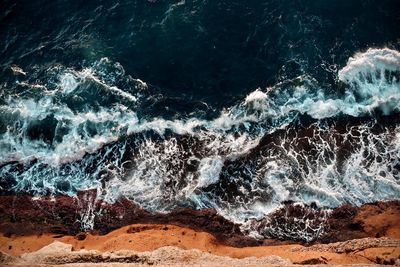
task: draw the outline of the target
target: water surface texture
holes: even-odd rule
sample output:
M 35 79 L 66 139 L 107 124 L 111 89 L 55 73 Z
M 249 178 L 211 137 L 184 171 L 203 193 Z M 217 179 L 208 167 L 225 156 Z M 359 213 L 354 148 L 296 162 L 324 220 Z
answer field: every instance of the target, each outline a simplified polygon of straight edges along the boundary
M 147 210 L 166 212 L 179 208 L 213 208 L 229 220 L 245 224 L 249 219 L 260 218 L 273 211 L 286 201 L 301 202 L 323 208 L 333 208 L 346 203 L 356 205 L 374 201 L 400 198 L 400 6 L 397 0 L 357 0 L 349 1 L 301 0 L 239 1 L 235 0 L 151 1 L 60 1 L 19 1 L 3 0 L 0 4 L 0 193 L 26 193 L 36 195 L 74 195 L 79 191 L 96 188 L 99 198 L 109 202 L 125 196 Z

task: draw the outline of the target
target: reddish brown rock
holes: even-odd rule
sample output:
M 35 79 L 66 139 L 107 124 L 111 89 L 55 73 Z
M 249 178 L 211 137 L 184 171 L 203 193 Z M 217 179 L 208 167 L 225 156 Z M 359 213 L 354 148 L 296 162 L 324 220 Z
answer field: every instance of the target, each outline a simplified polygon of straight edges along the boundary
M 92 233 L 104 234 L 126 225 L 138 223 L 171 224 L 188 227 L 197 230 L 208 232 L 213 234 L 220 240 L 225 243 L 238 246 L 257 245 L 260 241 L 247 237 L 241 233 L 238 225 L 231 222 L 218 215 L 215 210 L 209 209 L 199 210 L 185 209 L 177 210 L 167 214 L 155 213 L 149 213 L 127 199 L 121 199 L 115 203 L 111 204 L 99 201 L 95 201 L 95 191 L 87 191 L 79 193 L 77 198 L 63 196 L 51 197 L 45 197 L 38 199 L 33 198 L 28 195 L 0 196 L 0 232 L 7 236 L 18 235 L 24 235 L 46 233 L 53 233 L 59 235 L 77 235 L 77 238 L 82 238 L 82 229 L 85 229 L 85 224 L 93 225 Z M 90 206 L 96 215 L 92 220 L 88 219 L 83 219 Z
M 181 209 L 165 214 L 147 212 L 134 203 L 124 198 L 112 204 L 96 200 L 96 191 L 86 191 L 78 193 L 77 197 L 60 196 L 35 199 L 28 195 L 12 195 L 0 196 L 0 232 L 6 236 L 51 233 L 59 235 L 74 235 L 79 240 L 86 237 L 82 230 L 92 229 L 91 233 L 104 234 L 126 225 L 135 224 L 171 224 L 190 228 L 211 233 L 221 242 L 238 247 L 260 245 L 273 242 L 266 240 L 257 240 L 248 236 L 240 231 L 240 226 L 227 220 L 211 209 L 196 210 L 190 209 Z M 304 220 L 308 220 L 308 225 L 313 229 L 319 228 L 323 229 L 315 235 L 318 239 L 309 239 L 315 243 L 326 243 L 342 241 L 358 238 L 370 237 L 393 236 L 400 239 L 400 201 L 390 201 L 371 204 L 367 204 L 359 208 L 345 205 L 335 209 L 330 213 L 316 207 L 287 203 L 280 209 L 269 215 L 264 221 L 254 223 L 260 233 L 265 233 L 265 238 L 304 241 L 296 238 L 296 231 L 303 231 L 311 236 L 316 233 L 304 227 Z M 274 235 L 274 232 L 268 229 L 278 230 L 278 234 Z M 84 216 L 94 214 L 95 216 Z
M 344 205 L 333 210 L 327 221 L 328 227 L 327 231 L 317 240 L 323 243 L 335 242 L 368 237 L 378 237 L 389 236 L 395 238 L 400 238 L 400 201 L 395 200 L 393 201 L 381 202 L 366 204 L 358 208 L 348 205 Z

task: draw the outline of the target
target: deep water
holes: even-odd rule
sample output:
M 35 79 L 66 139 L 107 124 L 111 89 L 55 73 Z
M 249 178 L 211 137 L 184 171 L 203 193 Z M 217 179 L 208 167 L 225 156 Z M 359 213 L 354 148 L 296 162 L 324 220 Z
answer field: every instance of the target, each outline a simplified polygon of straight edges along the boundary
M 287 200 L 331 208 L 346 203 L 357 205 L 373 201 L 400 198 L 400 6 L 397 0 L 373 0 L 335 1 L 312 0 L 238 1 L 233 0 L 153 1 L 20 1 L 2 0 L 0 4 L 0 193 L 27 192 L 38 196 L 51 194 L 75 195 L 77 191 L 97 188 L 99 198 L 112 202 L 123 195 L 148 210 L 168 212 L 179 207 L 214 208 L 224 217 L 244 225 L 250 218 L 260 218 L 274 210 Z

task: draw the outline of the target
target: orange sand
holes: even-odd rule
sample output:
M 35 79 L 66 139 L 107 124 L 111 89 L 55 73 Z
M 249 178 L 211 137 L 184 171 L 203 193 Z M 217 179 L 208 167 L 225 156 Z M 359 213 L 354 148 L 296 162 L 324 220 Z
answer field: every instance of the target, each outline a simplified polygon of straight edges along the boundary
M 353 222 L 361 225 L 364 232 L 371 238 L 363 239 L 356 239 L 348 242 L 308 247 L 300 245 L 282 245 L 238 248 L 225 245 L 218 242 L 214 236 L 205 232 L 199 232 L 188 228 L 171 225 L 143 224 L 137 224 L 123 227 L 105 235 L 91 235 L 65 236 L 49 234 L 26 236 L 0 236 L 0 251 L 13 256 L 19 256 L 23 254 L 36 251 L 56 240 L 72 245 L 74 250 L 84 249 L 89 250 L 96 250 L 100 252 L 114 252 L 120 250 L 133 250 L 139 252 L 152 251 L 161 247 L 172 246 L 184 249 L 195 249 L 221 256 L 229 256 L 234 258 L 259 257 L 275 255 L 289 260 L 293 263 L 312 264 L 318 263 L 339 264 L 347 264 L 400 263 L 400 209 L 395 205 L 391 206 L 387 203 L 381 203 L 377 205 L 365 205 L 360 209 Z M 85 237 L 84 240 L 78 240 L 78 236 Z
M 377 256 L 381 257 L 386 255 L 392 258 L 400 258 L 400 247 L 386 247 L 370 248 L 358 251 L 351 251 L 347 253 L 340 253 L 321 251 L 298 251 L 304 246 L 298 245 L 286 245 L 253 247 L 237 248 L 219 244 L 215 238 L 210 234 L 203 232 L 197 232 L 187 228 L 170 225 L 145 225 L 139 224 L 124 227 L 102 236 L 88 234 L 84 240 L 79 240 L 73 236 L 64 236 L 60 237 L 47 234 L 36 236 L 4 237 L 0 237 L 0 250 L 14 256 L 19 256 L 24 253 L 35 251 L 51 243 L 55 240 L 73 245 L 74 250 L 86 249 L 91 250 L 97 250 L 102 252 L 124 250 L 134 250 L 139 252 L 148 251 L 152 251 L 158 248 L 166 246 L 173 246 L 185 249 L 196 249 L 218 255 L 239 258 L 254 256 L 258 257 L 265 256 L 276 255 L 290 260 L 294 263 L 299 263 L 314 259 L 321 259 L 330 264 L 342 264 L 373 263 Z M 396 232 L 396 236 L 398 231 L 390 230 Z

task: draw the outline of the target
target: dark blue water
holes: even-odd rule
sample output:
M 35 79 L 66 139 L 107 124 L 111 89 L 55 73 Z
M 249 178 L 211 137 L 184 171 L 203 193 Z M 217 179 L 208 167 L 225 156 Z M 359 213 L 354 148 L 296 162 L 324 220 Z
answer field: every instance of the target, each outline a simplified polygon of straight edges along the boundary
M 334 73 L 326 72 L 325 68 L 334 65 L 343 66 L 354 52 L 372 47 L 383 47 L 399 48 L 400 6 L 396 0 L 374 1 L 205 1 L 157 1 L 153 3 L 146 1 L 7 1 L 2 1 L 1 38 L 1 65 L 4 77 L 10 64 L 16 64 L 28 69 L 35 65 L 60 64 L 78 67 L 103 57 L 122 63 L 127 73 L 159 88 L 163 94 L 172 97 L 205 101 L 220 106 L 228 106 L 234 99 L 241 98 L 258 87 L 272 86 L 282 79 L 292 78 L 305 73 L 313 75 L 319 82 L 330 84 L 334 81 Z
M 358 205 L 369 201 L 400 198 L 400 82 L 400 3 L 396 0 L 324 1 L 320 0 L 222 1 L 199 0 L 195 1 L 18 1 L 2 0 L 0 6 L 0 192 L 28 192 L 38 195 L 51 194 L 73 195 L 80 190 L 97 188 L 100 197 L 110 202 L 124 195 L 149 210 L 168 211 L 178 207 L 214 208 L 227 218 L 240 222 L 271 212 L 283 201 L 313 202 L 322 207 L 333 207 L 345 203 Z

